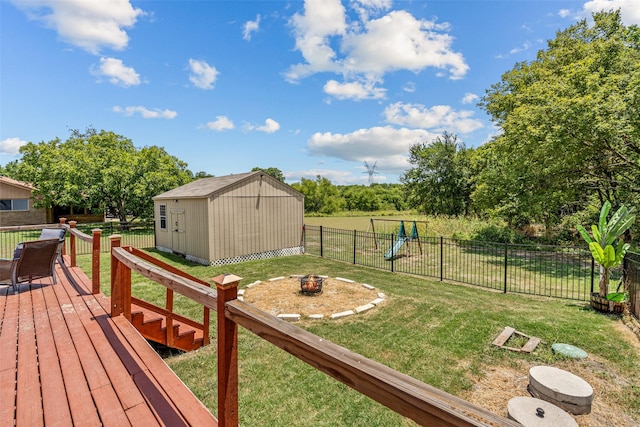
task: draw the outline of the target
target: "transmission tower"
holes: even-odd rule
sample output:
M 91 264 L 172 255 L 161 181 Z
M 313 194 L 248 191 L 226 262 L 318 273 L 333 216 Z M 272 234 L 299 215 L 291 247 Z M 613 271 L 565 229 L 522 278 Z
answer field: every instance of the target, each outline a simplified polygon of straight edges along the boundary
M 364 164 L 367 170 L 362 173 L 367 173 L 369 177 L 368 178 L 368 182 L 370 186 L 373 182 L 373 175 L 378 174 L 380 173 L 376 171 L 377 167 L 377 160 L 371 167 L 365 159 Z

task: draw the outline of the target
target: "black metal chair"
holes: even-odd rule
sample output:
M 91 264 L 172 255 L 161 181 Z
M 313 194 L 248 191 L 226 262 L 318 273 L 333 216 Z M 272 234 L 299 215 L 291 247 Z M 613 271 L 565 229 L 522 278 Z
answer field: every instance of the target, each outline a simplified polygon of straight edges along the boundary
M 11 260 L 0 260 L 0 282 L 6 282 L 11 284 L 15 293 L 18 291 L 18 284 L 26 282 L 30 283 L 34 280 L 51 276 L 54 284 L 57 283 L 54 267 L 57 254 L 57 250 L 60 242 L 58 238 L 51 239 L 25 242 L 21 243 L 21 248 L 18 256 Z

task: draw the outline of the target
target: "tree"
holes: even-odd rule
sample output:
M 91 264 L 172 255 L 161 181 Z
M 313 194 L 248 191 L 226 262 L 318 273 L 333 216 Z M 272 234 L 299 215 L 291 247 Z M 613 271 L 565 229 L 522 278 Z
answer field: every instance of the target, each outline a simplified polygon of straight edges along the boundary
M 592 226 L 592 235 L 591 237 L 581 225 L 577 227 L 581 235 L 587 243 L 594 259 L 600 266 L 600 277 L 599 292 L 600 296 L 606 298 L 609 294 L 609 287 L 611 270 L 622 265 L 625 254 L 630 247 L 630 243 L 625 243 L 622 236 L 633 224 L 636 218 L 633 208 L 629 209 L 622 205 L 611 218 L 607 219 L 608 214 L 611 208 L 611 204 L 607 201 L 601 208 L 598 224 Z
M 193 179 L 194 177 L 194 180 L 205 178 L 213 177 L 215 176 L 205 171 L 198 171 L 198 172 L 194 174 Z
M 302 178 L 300 183 L 291 184 L 293 188 L 305 195 L 305 212 L 329 214 L 334 213 L 342 209 L 345 201 L 340 197 L 338 189 L 328 179 L 318 175 L 315 181 L 313 180 Z
M 347 210 L 362 211 L 372 211 L 379 210 L 381 206 L 381 202 L 374 188 L 357 185 L 351 185 L 340 188 L 341 195 L 345 202 L 345 207 Z
M 251 171 L 262 171 L 276 179 L 282 182 L 285 182 L 285 178 L 282 172 L 282 171 L 277 168 L 273 167 L 267 168 L 266 169 L 258 167 L 254 167 Z
M 64 206 L 97 208 L 118 217 L 122 223 L 138 218 L 153 218 L 153 196 L 191 181 L 191 174 L 185 163 L 170 155 L 162 148 L 155 146 L 136 149 L 131 140 L 111 132 L 89 128 L 84 133 L 74 129 L 69 139 L 62 143 L 58 138 L 48 142 L 29 143 L 21 148 L 22 158 L 8 167 L 14 178 L 33 183 L 39 197 L 38 207 Z
M 474 200 L 487 205 L 492 203 L 500 209 L 511 210 L 510 215 L 524 215 L 551 225 L 560 221 L 562 217 L 586 208 L 594 193 L 601 205 L 607 200 L 614 204 L 637 204 L 640 192 L 640 45 L 640 29 L 636 26 L 623 27 L 618 11 L 595 13 L 592 27 L 584 20 L 556 34 L 556 38 L 548 42 L 548 49 L 538 52 L 536 60 L 517 64 L 489 89 L 481 104 L 504 132 L 491 143 L 492 168 L 481 172 Z M 487 190 L 499 187 L 492 197 Z
M 430 143 L 420 142 L 410 146 L 409 161 L 413 165 L 400 179 L 406 186 L 406 190 L 409 195 L 409 204 L 427 214 L 440 214 L 457 215 L 467 213 L 469 209 L 470 195 L 469 156 L 464 145 L 455 135 L 445 132 Z

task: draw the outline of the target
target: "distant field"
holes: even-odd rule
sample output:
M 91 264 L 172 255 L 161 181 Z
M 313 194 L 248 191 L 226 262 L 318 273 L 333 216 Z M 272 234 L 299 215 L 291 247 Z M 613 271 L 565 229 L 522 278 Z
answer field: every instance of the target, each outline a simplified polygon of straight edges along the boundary
M 424 225 L 420 224 L 419 228 L 421 236 L 454 237 L 454 233 L 459 237 L 466 237 L 470 235 L 481 227 L 489 224 L 489 222 L 473 218 L 417 215 L 412 215 L 408 214 L 404 215 L 378 217 L 374 214 L 371 216 L 343 216 L 321 217 L 305 217 L 305 224 L 310 225 L 327 227 L 347 230 L 370 231 L 370 219 L 374 218 L 375 231 L 379 233 L 396 233 L 400 223 L 395 222 L 378 220 L 378 219 L 391 220 L 393 219 L 405 221 L 406 232 L 410 232 L 411 228 L 411 221 L 422 221 L 426 222 L 426 234 L 423 230 Z

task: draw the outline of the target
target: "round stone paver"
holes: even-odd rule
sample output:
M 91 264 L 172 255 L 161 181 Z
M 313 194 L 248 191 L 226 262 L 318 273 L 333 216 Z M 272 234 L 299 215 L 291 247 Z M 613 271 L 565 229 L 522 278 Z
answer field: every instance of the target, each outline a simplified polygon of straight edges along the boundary
M 553 343 L 552 346 L 552 351 L 567 357 L 577 359 L 583 359 L 587 357 L 587 353 L 583 350 L 575 346 L 569 344 L 561 343 Z
M 593 389 L 590 384 L 576 375 L 558 368 L 547 366 L 533 366 L 529 372 L 529 392 L 535 397 L 549 402 L 573 414 L 585 414 L 591 412 L 591 405 L 593 397 Z
M 510 399 L 507 405 L 508 417 L 520 423 L 525 427 L 577 427 L 578 425 L 571 415 L 560 408 L 546 401 L 540 399 L 529 397 L 515 397 Z

